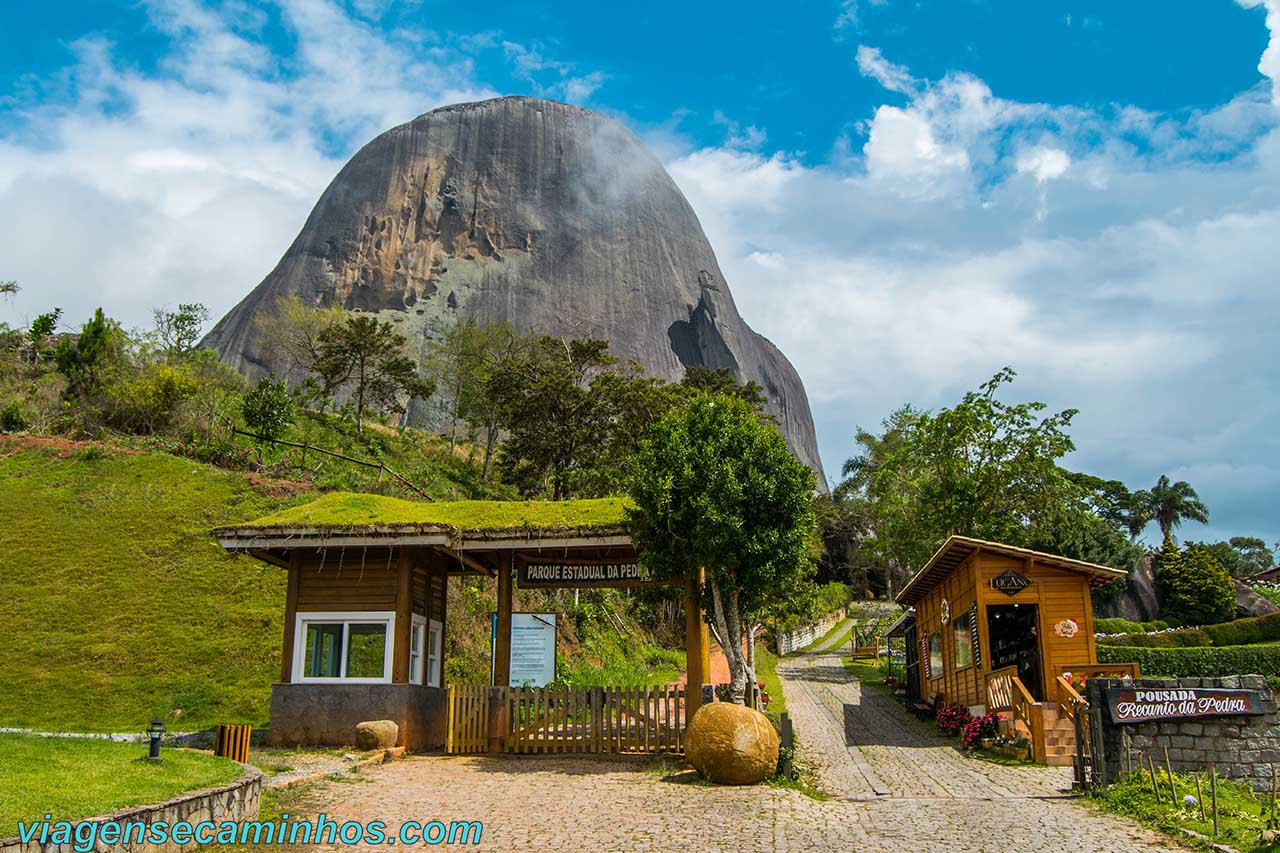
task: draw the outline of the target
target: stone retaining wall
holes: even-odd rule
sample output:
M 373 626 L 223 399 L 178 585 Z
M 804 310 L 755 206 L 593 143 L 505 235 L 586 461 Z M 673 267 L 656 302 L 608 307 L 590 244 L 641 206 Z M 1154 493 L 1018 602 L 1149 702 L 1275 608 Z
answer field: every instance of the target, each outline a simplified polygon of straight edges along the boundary
M 1135 763 L 1149 755 L 1161 766 L 1166 748 L 1174 771 L 1189 772 L 1216 767 L 1219 774 L 1251 783 L 1257 788 L 1271 788 L 1272 764 L 1280 764 L 1280 725 L 1275 697 L 1266 690 L 1264 677 L 1259 674 L 1216 678 L 1139 679 L 1133 684 L 1140 688 L 1221 688 L 1258 690 L 1264 692 L 1264 714 L 1260 716 L 1229 716 L 1155 721 L 1147 723 L 1115 725 L 1108 722 L 1107 711 L 1103 706 L 1103 739 L 1107 781 L 1113 781 L 1124 767 L 1126 749 Z M 1100 706 L 1091 689 L 1090 704 Z M 1103 684 L 1097 684 L 1099 695 Z
M 789 632 L 780 632 L 777 638 L 779 656 L 785 655 L 806 646 L 825 635 L 836 624 L 845 618 L 846 611 L 842 608 L 818 621 L 798 628 Z
M 233 821 L 238 822 L 254 820 L 258 817 L 263 774 L 256 768 L 242 764 L 245 772 L 241 778 L 227 785 L 190 792 L 162 803 L 129 808 L 111 814 L 71 822 L 94 824 L 116 822 L 122 825 L 141 822 L 150 825 L 164 820 L 170 827 L 179 820 L 191 823 Z M 186 853 L 198 849 L 199 844 L 125 844 L 107 845 L 99 842 L 94 851 L 122 851 L 130 853 Z M 37 840 L 23 845 L 18 838 L 0 839 L 0 853 L 74 853 L 75 845 L 49 843 L 42 847 Z

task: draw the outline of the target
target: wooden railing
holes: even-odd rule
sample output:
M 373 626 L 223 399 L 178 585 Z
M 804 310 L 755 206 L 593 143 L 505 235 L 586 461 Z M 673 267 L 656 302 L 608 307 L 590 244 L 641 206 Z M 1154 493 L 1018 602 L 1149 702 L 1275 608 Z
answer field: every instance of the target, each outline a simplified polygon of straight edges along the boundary
M 1046 746 L 1044 728 L 1043 706 L 1036 702 L 1018 676 L 1016 666 L 1009 666 L 987 674 L 987 710 L 1010 714 L 1013 725 L 1021 722 L 1028 732 L 1034 761 L 1041 763 L 1046 762 Z

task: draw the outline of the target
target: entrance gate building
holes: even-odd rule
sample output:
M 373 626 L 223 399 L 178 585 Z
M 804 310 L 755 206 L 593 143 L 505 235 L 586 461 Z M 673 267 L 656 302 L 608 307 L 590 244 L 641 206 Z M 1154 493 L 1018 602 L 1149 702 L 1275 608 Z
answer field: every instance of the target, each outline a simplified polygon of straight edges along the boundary
M 545 588 L 583 586 L 629 587 L 652 583 L 639 570 L 621 499 L 561 501 L 426 503 L 365 494 L 335 493 L 256 521 L 214 530 L 219 543 L 229 551 L 246 554 L 284 569 L 288 575 L 280 681 L 273 685 L 268 742 L 273 745 L 348 745 L 358 721 L 389 719 L 400 725 L 400 744 L 414 751 L 444 747 L 453 752 L 680 752 L 685 722 L 697 710 L 710 670 L 708 629 L 699 606 L 697 581 L 684 582 L 688 691 L 674 687 L 647 689 L 604 686 L 581 692 L 511 685 L 511 632 L 513 585 Z M 497 605 L 492 685 L 444 685 L 448 578 L 462 575 L 496 577 Z

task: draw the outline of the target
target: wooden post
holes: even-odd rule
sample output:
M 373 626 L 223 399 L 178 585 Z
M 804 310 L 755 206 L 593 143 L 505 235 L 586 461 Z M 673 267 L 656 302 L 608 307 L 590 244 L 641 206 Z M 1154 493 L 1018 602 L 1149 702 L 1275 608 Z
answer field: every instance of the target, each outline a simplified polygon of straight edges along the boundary
M 287 589 L 283 633 L 280 683 L 291 683 L 294 652 L 295 629 L 300 579 L 303 562 L 303 553 L 301 549 L 292 549 L 290 553 L 287 574 Z
M 494 686 L 508 687 L 510 683 L 510 640 L 511 636 L 513 583 L 512 572 L 512 555 L 508 552 L 500 555 L 497 582 L 497 620 L 494 650 Z
M 701 704 L 701 685 L 709 682 L 710 676 L 709 639 L 709 630 L 700 607 L 698 594 L 701 581 L 705 574 L 700 569 L 698 580 L 689 579 L 686 583 L 684 607 L 686 620 L 686 678 L 687 684 L 685 705 L 686 711 L 686 727 Z
M 1210 784 L 1212 808 L 1213 835 L 1216 836 L 1219 831 L 1219 821 L 1216 788 L 1216 764 L 1211 764 L 1210 777 Z
M 412 624 L 412 595 L 411 588 L 412 566 L 412 551 L 402 546 L 398 563 L 398 582 L 396 600 L 392 664 L 392 683 L 408 684 L 410 675 L 410 651 Z

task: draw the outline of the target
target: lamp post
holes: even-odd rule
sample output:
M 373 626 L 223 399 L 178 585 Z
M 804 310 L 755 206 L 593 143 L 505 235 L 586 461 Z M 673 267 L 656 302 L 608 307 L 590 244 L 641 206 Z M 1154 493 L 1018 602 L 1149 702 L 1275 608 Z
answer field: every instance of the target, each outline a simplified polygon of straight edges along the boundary
M 161 760 L 160 750 L 161 746 L 161 740 L 166 731 L 162 720 L 158 718 L 154 718 L 151 722 L 146 731 L 150 739 L 150 744 L 148 760 L 157 762 Z

